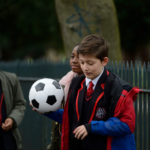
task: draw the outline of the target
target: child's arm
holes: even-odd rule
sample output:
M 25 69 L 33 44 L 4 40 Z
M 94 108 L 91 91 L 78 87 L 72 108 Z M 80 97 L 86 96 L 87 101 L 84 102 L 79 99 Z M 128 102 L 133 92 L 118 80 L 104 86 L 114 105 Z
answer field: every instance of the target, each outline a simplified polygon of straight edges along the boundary
M 88 134 L 89 133 L 99 134 L 109 136 L 120 136 L 128 134 L 132 133 L 131 132 L 127 124 L 126 124 L 122 122 L 117 118 L 115 117 L 111 117 L 113 118 L 110 118 L 106 121 L 93 121 L 89 124 L 79 126 L 72 132 L 75 134 L 75 138 L 80 139 L 81 139 L 81 140 L 85 138 Z
M 53 120 L 61 124 L 62 122 L 62 118 L 64 110 L 65 109 L 58 109 L 58 110 L 53 112 L 47 113 L 44 114 L 44 115 Z
M 92 121 L 90 125 L 91 126 L 91 130 L 90 132 L 92 133 L 104 135 L 113 136 L 119 136 L 128 134 L 132 134 L 131 133 L 129 126 L 125 123 L 121 121 L 117 118 L 115 117 L 111 117 L 113 118 L 110 118 L 106 121 Z

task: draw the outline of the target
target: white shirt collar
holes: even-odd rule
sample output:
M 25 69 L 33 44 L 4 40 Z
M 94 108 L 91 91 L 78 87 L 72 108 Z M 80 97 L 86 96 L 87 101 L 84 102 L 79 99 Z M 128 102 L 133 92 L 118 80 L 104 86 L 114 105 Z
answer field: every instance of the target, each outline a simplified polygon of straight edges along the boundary
M 103 68 L 102 72 L 94 79 L 92 80 L 86 77 L 86 85 L 88 89 L 89 83 L 91 81 L 92 81 L 94 85 L 93 89 L 95 89 L 97 83 L 102 74 L 103 74 L 104 68 Z

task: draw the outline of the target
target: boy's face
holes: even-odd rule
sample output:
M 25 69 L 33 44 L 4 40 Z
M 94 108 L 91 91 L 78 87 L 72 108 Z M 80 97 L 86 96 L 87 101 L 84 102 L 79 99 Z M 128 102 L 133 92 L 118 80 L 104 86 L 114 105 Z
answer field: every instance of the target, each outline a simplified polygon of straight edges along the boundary
M 105 57 L 103 61 L 102 61 L 94 56 L 92 55 L 85 55 L 79 54 L 79 60 L 81 68 L 83 72 L 86 77 L 92 80 L 96 78 L 102 71 L 105 65 L 106 66 L 108 62 L 108 57 Z

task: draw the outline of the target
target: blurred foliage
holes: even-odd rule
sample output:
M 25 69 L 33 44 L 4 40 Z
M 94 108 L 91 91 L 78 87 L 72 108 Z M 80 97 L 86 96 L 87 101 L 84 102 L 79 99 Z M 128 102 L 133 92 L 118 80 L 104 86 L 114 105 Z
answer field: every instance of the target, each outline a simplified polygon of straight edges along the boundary
M 131 54 L 135 54 L 139 46 L 145 45 L 150 42 L 150 1 L 148 0 L 114 0 L 116 6 L 119 23 L 120 32 L 121 36 L 121 44 L 124 51 L 126 51 Z
M 56 14 L 54 0 L 9 0 L 1 0 L 0 3 L 0 54 L 1 59 L 6 60 L 14 59 L 19 58 L 21 59 L 27 57 L 38 58 L 44 56 L 47 49 L 51 49 L 50 48 L 58 50 L 58 51 L 63 49 L 62 39 L 60 30 L 59 25 Z M 114 0 L 117 9 L 117 13 L 119 21 L 119 25 L 121 37 L 121 44 L 123 51 L 133 55 L 138 50 L 143 51 L 139 48 L 148 43 L 150 43 L 150 0 Z
M 54 48 L 58 50 L 62 49 L 62 40 L 61 38 L 59 26 L 55 10 L 54 0 L 18 0 L 1 0 L 0 3 L 0 50 L 2 53 L 2 59 L 6 60 L 19 58 L 30 57 L 37 58 L 43 56 L 48 48 Z

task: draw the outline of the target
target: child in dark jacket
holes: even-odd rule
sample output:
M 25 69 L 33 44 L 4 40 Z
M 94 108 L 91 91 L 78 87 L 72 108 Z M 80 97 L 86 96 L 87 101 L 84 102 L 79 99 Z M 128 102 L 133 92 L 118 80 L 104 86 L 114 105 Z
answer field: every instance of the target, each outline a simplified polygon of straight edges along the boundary
M 79 149 L 86 150 L 135 150 L 135 143 L 133 134 L 135 126 L 135 114 L 133 102 L 137 93 L 139 92 L 139 88 L 134 88 L 114 74 L 108 71 L 105 67 L 108 62 L 108 47 L 106 42 L 103 38 L 93 34 L 92 35 L 86 36 L 81 42 L 78 49 L 80 66 L 84 74 L 73 79 L 70 87 L 68 95 L 66 104 L 64 110 L 59 110 L 50 114 L 49 116 L 62 124 L 62 128 L 61 147 L 62 150 L 75 150 Z

